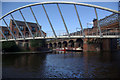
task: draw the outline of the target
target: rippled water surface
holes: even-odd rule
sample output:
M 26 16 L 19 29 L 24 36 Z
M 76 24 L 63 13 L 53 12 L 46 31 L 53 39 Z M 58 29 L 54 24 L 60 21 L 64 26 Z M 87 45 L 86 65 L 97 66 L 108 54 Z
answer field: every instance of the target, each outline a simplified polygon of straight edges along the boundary
M 29 54 L 4 54 L 2 57 L 3 62 L 2 60 L 3 67 L 2 65 L 3 78 L 120 78 L 120 51 L 118 52 L 104 52 L 100 53 L 90 52 L 85 53 L 77 52 L 55 53 L 51 53 Z

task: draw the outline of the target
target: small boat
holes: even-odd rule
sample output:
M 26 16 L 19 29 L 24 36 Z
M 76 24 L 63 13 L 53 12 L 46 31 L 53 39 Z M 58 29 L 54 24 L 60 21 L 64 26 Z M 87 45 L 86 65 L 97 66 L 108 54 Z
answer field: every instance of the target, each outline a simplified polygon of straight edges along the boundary
M 57 48 L 56 51 L 66 51 L 66 49 L 64 48 Z
M 56 48 L 56 51 L 75 51 L 78 52 L 76 51 L 80 52 L 84 50 L 80 47 L 76 48 L 69 48 L 65 47 L 67 48 Z
M 78 52 L 82 52 L 84 50 L 80 47 L 76 48 L 68 49 L 65 51 L 73 51 Z

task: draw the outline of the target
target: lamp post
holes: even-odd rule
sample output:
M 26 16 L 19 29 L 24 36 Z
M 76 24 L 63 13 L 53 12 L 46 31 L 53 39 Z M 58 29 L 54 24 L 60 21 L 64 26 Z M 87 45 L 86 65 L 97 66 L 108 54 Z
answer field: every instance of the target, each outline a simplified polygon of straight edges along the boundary
M 77 27 L 76 29 L 76 33 L 78 31 L 80 31 L 80 36 L 81 34 L 81 28 Z
M 93 25 L 93 23 L 89 22 L 87 24 L 88 34 L 89 32 L 88 24 L 89 25 Z

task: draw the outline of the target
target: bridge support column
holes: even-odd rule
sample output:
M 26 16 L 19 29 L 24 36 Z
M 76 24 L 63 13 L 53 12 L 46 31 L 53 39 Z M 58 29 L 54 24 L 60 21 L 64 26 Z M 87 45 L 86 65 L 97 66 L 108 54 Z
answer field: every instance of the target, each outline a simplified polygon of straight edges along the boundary
M 89 39 L 84 39 L 83 42 L 83 51 L 86 51 L 84 52 L 88 51 L 88 47 L 87 40 Z
M 101 51 L 101 45 L 98 43 L 92 43 L 92 41 L 90 42 L 91 39 L 84 39 L 83 42 L 83 50 L 84 52 L 89 51 L 96 51 L 94 52 L 98 51 Z
M 78 45 L 76 41 L 74 44 L 74 48 L 77 48 L 77 44 Z
M 83 42 L 84 40 L 83 45 L 83 51 L 113 51 L 117 50 L 117 39 L 104 39 L 100 40 L 102 39 L 97 39 L 97 41 L 93 39 L 84 39 Z
M 50 44 L 48 44 L 48 48 L 50 48 Z
M 112 51 L 117 50 L 117 39 L 103 39 L 102 42 L 102 51 Z

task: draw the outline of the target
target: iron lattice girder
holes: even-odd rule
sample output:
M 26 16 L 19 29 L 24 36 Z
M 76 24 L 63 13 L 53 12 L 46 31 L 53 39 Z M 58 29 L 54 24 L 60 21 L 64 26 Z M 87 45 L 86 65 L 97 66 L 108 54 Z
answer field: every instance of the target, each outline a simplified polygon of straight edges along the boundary
M 107 16 L 104 18 L 99 20 L 100 25 L 101 27 L 104 26 L 110 25 L 114 23 L 119 22 L 119 15 L 114 13 L 114 14 L 109 15 L 111 16 Z

